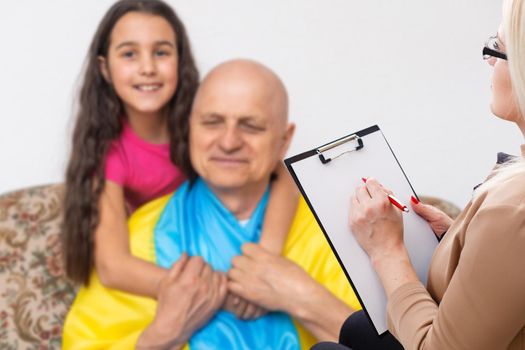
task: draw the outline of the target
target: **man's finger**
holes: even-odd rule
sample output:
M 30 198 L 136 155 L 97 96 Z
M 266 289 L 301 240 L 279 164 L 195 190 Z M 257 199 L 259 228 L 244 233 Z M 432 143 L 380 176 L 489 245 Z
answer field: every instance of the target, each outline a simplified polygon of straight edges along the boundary
M 254 264 L 251 258 L 249 258 L 243 255 L 239 255 L 241 256 L 235 256 L 232 260 L 232 267 L 235 268 L 239 269 L 243 271 L 250 271 L 253 267 Z
M 246 296 L 247 292 L 247 291 L 242 284 L 233 280 L 231 280 L 227 282 L 227 288 L 230 292 L 235 294 L 239 296 L 244 298 Z
M 227 276 L 230 280 L 234 281 L 239 282 L 245 279 L 246 273 L 242 269 L 233 267 L 233 268 L 228 271 Z

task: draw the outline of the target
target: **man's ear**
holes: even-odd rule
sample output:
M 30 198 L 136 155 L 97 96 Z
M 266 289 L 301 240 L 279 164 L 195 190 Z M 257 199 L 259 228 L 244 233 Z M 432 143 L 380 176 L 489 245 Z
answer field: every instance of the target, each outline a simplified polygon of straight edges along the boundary
M 108 63 L 106 57 L 102 56 L 98 56 L 97 59 L 98 59 L 98 63 L 99 69 L 106 82 L 109 84 L 111 83 L 111 77 L 109 72 Z
M 289 123 L 286 128 L 286 130 L 283 136 L 284 140 L 282 147 L 280 158 L 280 159 L 284 159 L 285 155 L 288 150 L 295 131 L 295 124 L 293 123 Z

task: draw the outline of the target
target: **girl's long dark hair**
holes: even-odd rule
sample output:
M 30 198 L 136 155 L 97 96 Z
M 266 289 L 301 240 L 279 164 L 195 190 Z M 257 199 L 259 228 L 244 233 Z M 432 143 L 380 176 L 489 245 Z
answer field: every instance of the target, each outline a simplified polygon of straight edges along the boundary
M 123 106 L 111 85 L 107 83 L 100 72 L 98 60 L 99 56 L 107 57 L 112 29 L 120 18 L 130 12 L 146 13 L 163 17 L 171 24 L 176 36 L 178 59 L 178 79 L 176 92 L 166 106 L 170 139 L 171 160 L 191 178 L 194 174 L 189 158 L 188 145 L 188 120 L 194 96 L 198 85 L 199 77 L 184 25 L 170 6 L 159 0 L 122 0 L 115 3 L 108 11 L 100 23 L 89 49 L 82 85 L 79 96 L 79 102 L 72 142 L 72 149 L 66 173 L 66 187 L 62 238 L 66 275 L 74 282 L 87 284 L 94 264 L 94 231 L 99 221 L 98 203 L 105 184 L 104 177 L 104 166 L 105 156 L 111 142 L 120 135 L 122 128 L 120 118 L 124 113 Z

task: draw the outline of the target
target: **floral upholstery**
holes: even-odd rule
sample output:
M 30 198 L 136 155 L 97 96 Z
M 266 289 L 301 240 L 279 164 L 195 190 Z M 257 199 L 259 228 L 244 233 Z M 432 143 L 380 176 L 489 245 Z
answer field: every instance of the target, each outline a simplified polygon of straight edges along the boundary
M 75 296 L 75 288 L 64 277 L 59 234 L 61 218 L 61 200 L 63 193 L 63 185 L 48 185 L 21 190 L 0 196 L 0 349 L 59 349 L 61 345 L 62 324 L 68 309 Z

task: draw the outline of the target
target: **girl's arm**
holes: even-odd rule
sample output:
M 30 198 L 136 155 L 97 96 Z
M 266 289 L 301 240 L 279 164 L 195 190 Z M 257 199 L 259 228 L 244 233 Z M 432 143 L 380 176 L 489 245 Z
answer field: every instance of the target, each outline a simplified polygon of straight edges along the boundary
M 285 241 L 291 226 L 297 208 L 299 196 L 297 189 L 291 177 L 286 170 L 283 163 L 280 161 L 276 168 L 276 173 L 277 177 L 272 184 L 271 191 L 260 240 L 260 244 L 266 249 L 272 253 L 280 255 Z
M 114 182 L 106 180 L 105 187 L 101 195 L 99 203 L 99 210 L 100 220 L 95 232 L 95 268 L 102 284 L 106 287 L 117 289 L 134 294 L 146 296 L 156 299 L 159 282 L 168 271 L 154 264 L 133 256 L 130 251 L 126 209 L 123 188 Z
M 281 161 L 276 168 L 276 178 L 272 185 L 270 196 L 261 234 L 260 245 L 272 254 L 281 255 L 283 247 L 297 209 L 299 194 L 293 181 Z M 236 295 L 230 294 L 224 306 L 226 310 L 233 312 L 241 319 L 251 319 L 259 317 L 266 312 L 261 308 Z

